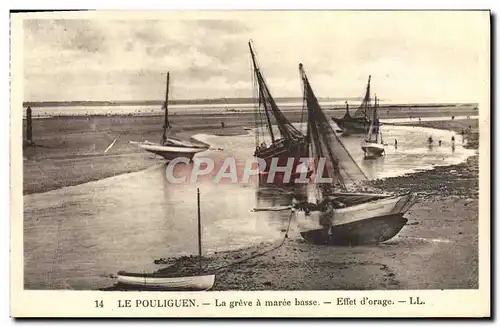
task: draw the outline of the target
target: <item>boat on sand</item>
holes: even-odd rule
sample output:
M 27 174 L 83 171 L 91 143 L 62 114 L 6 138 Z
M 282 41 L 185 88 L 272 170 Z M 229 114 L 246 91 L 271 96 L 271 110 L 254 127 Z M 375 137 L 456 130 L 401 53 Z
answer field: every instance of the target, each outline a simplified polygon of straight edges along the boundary
M 138 142 L 131 142 L 137 144 L 139 148 L 143 149 L 149 152 L 160 156 L 169 161 L 179 157 L 182 157 L 192 161 L 194 154 L 208 150 L 210 146 L 206 144 L 192 142 L 179 139 L 168 135 L 171 127 L 168 117 L 168 107 L 170 76 L 170 72 L 167 73 L 166 90 L 166 98 L 163 107 L 165 115 L 164 116 L 164 121 L 162 138 L 159 143 L 149 142 L 150 141 Z
M 211 289 L 215 282 L 215 273 L 211 273 L 203 269 L 202 262 L 201 224 L 200 201 L 200 193 L 198 188 L 197 195 L 198 217 L 198 267 L 192 265 L 183 267 L 177 265 L 173 265 L 157 272 L 149 273 L 143 273 L 119 271 L 116 276 L 118 283 L 134 288 L 145 289 L 153 289 L 165 291 L 205 291 Z
M 308 146 L 305 135 L 295 128 L 282 112 L 276 103 L 266 83 L 256 58 L 251 42 L 248 42 L 253 68 L 256 98 L 255 120 L 256 125 L 255 136 L 256 149 L 253 156 L 264 160 L 266 164 L 265 168 L 259 172 L 260 176 L 259 180 L 265 183 L 268 181 L 269 171 L 273 161 L 277 167 L 285 167 L 290 159 L 293 161 L 291 167 L 291 177 L 290 181 L 284 180 L 285 172 L 278 171 L 273 174 L 274 180 L 268 182 L 271 184 L 291 184 L 299 174 L 296 169 L 301 165 L 301 158 L 308 158 Z M 277 126 L 279 137 L 273 130 L 273 125 Z M 267 138 L 267 143 L 263 138 Z
M 361 145 L 361 149 L 363 150 L 365 157 L 369 158 L 383 156 L 381 155 L 385 154 L 385 149 L 382 137 L 380 126 L 380 122 L 377 115 L 377 99 L 375 95 L 375 101 L 372 118 L 364 140 Z
M 371 76 L 370 74 L 368 81 L 365 94 L 362 102 L 360 106 L 356 112 L 352 116 L 349 112 L 349 107 L 346 103 L 346 112 L 343 118 L 338 118 L 332 117 L 332 119 L 336 124 L 343 132 L 342 134 L 346 136 L 352 134 L 365 134 L 369 125 L 371 124 L 372 109 L 370 101 L 370 88 Z

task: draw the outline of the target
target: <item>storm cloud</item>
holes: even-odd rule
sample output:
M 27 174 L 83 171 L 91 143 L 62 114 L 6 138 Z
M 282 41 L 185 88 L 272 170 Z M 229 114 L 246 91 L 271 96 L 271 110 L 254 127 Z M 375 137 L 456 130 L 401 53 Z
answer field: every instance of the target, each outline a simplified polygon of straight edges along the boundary
M 383 14 L 375 12 L 245 12 L 203 15 L 198 18 L 191 15 L 167 13 L 159 19 L 126 19 L 117 14 L 108 19 L 25 19 L 24 24 L 24 81 L 25 101 L 74 100 L 149 100 L 163 98 L 165 73 L 170 70 L 172 77 L 172 98 L 182 99 L 195 98 L 252 97 L 252 80 L 248 41 L 253 39 L 260 64 L 274 96 L 301 96 L 298 63 L 303 62 L 318 97 L 361 96 L 368 74 L 372 75 L 374 91 L 382 98 L 413 101 L 477 101 L 481 77 L 480 62 L 485 50 L 484 35 L 489 28 L 480 14 L 461 12 L 448 13 L 442 12 L 411 14 L 398 12 Z

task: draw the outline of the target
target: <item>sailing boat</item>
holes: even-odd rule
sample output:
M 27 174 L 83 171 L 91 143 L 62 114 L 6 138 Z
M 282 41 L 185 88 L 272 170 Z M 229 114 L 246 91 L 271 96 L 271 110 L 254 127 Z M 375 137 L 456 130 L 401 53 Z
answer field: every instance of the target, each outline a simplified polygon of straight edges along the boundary
M 273 158 L 277 167 L 286 167 L 289 159 L 293 158 L 291 181 L 298 173 L 297 168 L 301 162 L 300 158 L 308 158 L 308 145 L 305 136 L 291 124 L 281 111 L 272 96 L 263 76 L 255 55 L 251 42 L 248 42 L 252 61 L 254 77 L 256 82 L 255 89 L 258 94 L 258 105 L 255 112 L 255 118 L 257 127 L 255 135 L 256 147 L 254 154 L 255 157 L 263 159 L 266 163 L 266 167 L 260 171 L 261 177 L 267 177 Z M 267 126 L 267 131 L 272 141 L 268 146 L 265 141 L 260 142 L 260 137 L 263 136 L 263 126 Z M 282 180 L 286 173 L 282 171 L 276 173 L 274 182 L 279 184 L 288 182 Z M 272 116 L 277 126 L 280 136 L 276 136 L 273 130 Z
M 179 272 L 177 267 L 172 267 L 171 272 L 167 273 L 165 271 L 153 273 L 134 273 L 121 271 L 117 273 L 117 279 L 119 283 L 142 288 L 149 288 L 172 291 L 205 291 L 211 289 L 215 281 L 215 274 L 204 272 L 202 264 L 201 222 L 200 201 L 200 192 L 198 188 L 197 193 L 198 221 L 198 268 L 192 267 L 188 267 Z M 185 270 L 191 270 L 191 272 L 186 273 Z
M 384 144 L 383 143 L 379 120 L 377 114 L 377 98 L 375 95 L 375 103 L 373 109 L 373 115 L 368 129 L 366 135 L 365 140 L 362 142 L 361 147 L 364 153 L 365 157 L 373 157 L 382 156 L 385 152 Z
M 365 94 L 361 105 L 357 111 L 355 112 L 353 116 L 350 115 L 348 106 L 346 103 L 346 112 L 343 118 L 338 118 L 332 117 L 332 119 L 343 131 L 343 135 L 354 134 L 361 134 L 366 133 L 367 129 L 371 122 L 370 117 L 371 119 L 372 112 L 370 92 L 371 74 L 368 78 L 368 81 Z
M 146 141 L 139 143 L 137 143 L 139 147 L 147 151 L 161 156 L 167 160 L 172 160 L 178 157 L 183 157 L 192 160 L 195 154 L 209 149 L 209 146 L 201 143 L 197 144 L 169 136 L 168 133 L 171 127 L 168 117 L 168 108 L 170 73 L 167 73 L 166 88 L 166 96 L 163 108 L 165 113 L 162 138 L 160 143 L 155 143 Z
M 311 152 L 316 168 L 313 186 L 314 190 L 309 194 L 316 200 L 302 201 L 295 201 L 289 206 L 274 208 L 259 208 L 254 211 L 265 211 L 297 210 L 305 212 L 305 217 L 298 222 L 302 237 L 316 243 L 327 243 L 343 245 L 347 244 L 351 245 L 377 243 L 385 241 L 393 237 L 400 231 L 408 220 L 402 216 L 416 203 L 416 195 L 410 193 L 402 195 L 363 193 L 356 193 L 348 192 L 346 180 L 350 179 L 356 181 L 369 179 L 357 164 L 333 129 L 321 108 L 308 80 L 301 63 L 299 67 L 304 88 L 304 94 L 308 110 L 308 129 L 307 133 L 311 148 Z M 326 182 L 321 182 L 318 176 L 330 179 Z

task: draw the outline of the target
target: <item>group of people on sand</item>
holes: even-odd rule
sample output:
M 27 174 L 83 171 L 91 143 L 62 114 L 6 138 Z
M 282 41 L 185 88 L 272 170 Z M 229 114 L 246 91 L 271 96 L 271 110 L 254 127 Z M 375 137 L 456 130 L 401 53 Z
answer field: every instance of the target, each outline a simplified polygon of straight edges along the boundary
M 434 141 L 432 136 L 429 136 L 427 141 L 429 146 L 432 146 L 434 142 Z M 451 142 L 453 148 L 455 145 L 455 137 L 453 136 L 451 138 Z M 397 150 L 398 144 L 398 143 L 397 139 L 394 139 L 394 146 Z M 442 146 L 442 140 L 439 140 L 438 143 L 439 146 Z M 464 134 L 462 132 L 462 137 Z M 462 143 L 463 142 L 463 138 L 462 138 Z
M 429 136 L 428 140 L 428 144 L 431 146 L 433 144 L 433 140 L 432 136 Z M 452 146 L 456 145 L 455 144 L 455 137 L 453 136 L 452 135 L 451 140 Z M 442 144 L 442 140 L 439 140 L 438 143 L 439 146 L 443 145 Z

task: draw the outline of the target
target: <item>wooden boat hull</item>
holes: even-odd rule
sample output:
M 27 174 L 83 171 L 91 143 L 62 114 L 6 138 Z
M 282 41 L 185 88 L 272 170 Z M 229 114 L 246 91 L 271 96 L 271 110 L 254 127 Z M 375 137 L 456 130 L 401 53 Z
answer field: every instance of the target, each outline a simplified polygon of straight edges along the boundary
M 356 194 L 349 199 L 349 195 L 343 195 L 336 199 L 345 199 L 352 202 L 345 201 L 348 206 L 344 208 L 337 208 L 333 210 L 333 214 L 329 213 L 319 213 L 298 221 L 302 236 L 307 240 L 313 238 L 320 237 L 315 235 L 321 231 L 325 232 L 331 227 L 332 231 L 344 231 L 347 229 L 351 235 L 358 235 L 354 228 L 360 227 L 364 230 L 366 225 L 371 222 L 370 218 L 375 222 L 380 221 L 384 223 L 374 225 L 366 228 L 368 231 L 372 228 L 378 228 L 373 233 L 360 239 L 378 240 L 387 237 L 391 238 L 399 232 L 406 222 L 399 227 L 402 222 L 403 216 L 416 202 L 416 194 L 407 194 L 399 196 L 386 196 L 380 195 L 378 199 L 374 194 Z M 356 237 L 346 236 L 346 239 L 350 240 L 350 244 L 357 244 Z M 358 231 L 363 235 L 368 233 L 363 231 Z M 386 218 L 378 219 L 385 216 Z
M 404 218 L 402 214 L 394 214 L 364 219 L 345 224 L 335 226 L 330 229 L 330 233 L 326 228 L 312 230 L 300 233 L 303 238 L 309 242 L 316 244 L 324 244 L 345 246 L 346 245 L 356 245 L 377 244 L 388 240 L 397 235 L 406 224 L 408 219 Z
M 385 149 L 383 145 L 378 143 L 364 142 L 363 142 L 361 146 L 362 149 L 366 157 L 371 157 L 381 156 L 385 153 Z
M 195 154 L 201 152 L 206 151 L 209 147 L 195 147 L 183 146 L 175 144 L 168 145 L 164 146 L 158 144 L 148 143 L 140 143 L 139 147 L 149 152 L 160 156 L 169 161 L 170 161 L 176 158 L 183 157 L 191 161 Z
M 346 135 L 353 134 L 365 134 L 369 128 L 370 124 L 370 121 L 364 118 L 338 118 L 332 117 L 332 119 L 344 132 L 342 133 Z
M 182 277 L 171 277 L 152 274 L 143 274 L 120 272 L 117 275 L 117 281 L 121 284 L 142 288 L 149 288 L 173 291 L 205 291 L 211 289 L 215 282 L 215 274 L 211 274 Z
M 262 175 L 259 180 L 261 183 L 276 184 L 293 184 L 293 182 L 300 174 L 298 166 L 303 162 L 302 160 L 309 158 L 309 147 L 305 140 L 295 141 L 289 141 L 292 143 L 287 145 L 285 140 L 279 140 L 267 148 L 263 149 L 257 149 L 255 152 L 255 157 L 263 159 L 266 163 L 266 167 L 258 174 Z M 293 158 L 293 163 L 290 167 L 291 171 L 291 176 L 290 181 L 285 181 L 284 179 L 286 172 L 282 171 L 276 171 L 272 180 L 268 182 L 267 178 L 274 158 L 276 167 L 287 167 L 287 163 L 290 158 Z M 310 176 L 311 172 L 307 172 L 308 176 Z
M 343 208 L 334 209 L 334 213 L 330 220 L 330 224 L 334 226 L 341 225 L 369 218 L 390 215 L 406 213 L 416 202 L 416 194 L 409 194 L 388 197 L 367 202 L 353 205 Z

